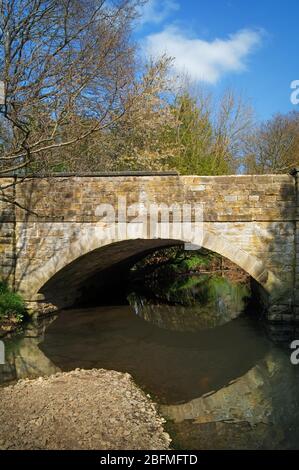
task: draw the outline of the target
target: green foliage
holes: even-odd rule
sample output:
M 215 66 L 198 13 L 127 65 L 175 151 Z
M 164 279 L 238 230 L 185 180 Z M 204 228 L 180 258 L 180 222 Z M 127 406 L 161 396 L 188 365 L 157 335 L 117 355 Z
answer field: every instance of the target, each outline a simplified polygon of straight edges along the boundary
M 174 160 L 174 164 L 177 170 L 182 174 L 201 174 L 205 172 L 205 168 L 212 136 L 212 128 L 209 121 L 209 117 L 207 113 L 201 113 L 194 99 L 187 94 L 185 94 L 177 98 L 174 108 L 174 113 L 176 114 L 178 122 L 178 127 L 176 131 L 176 137 L 179 150 L 179 153 Z
M 177 143 L 178 152 L 173 161 L 173 166 L 182 174 L 207 175 L 217 175 L 229 173 L 230 169 L 226 144 L 226 137 L 221 135 L 212 123 L 211 114 L 207 104 L 199 105 L 196 100 L 187 92 L 177 98 L 173 110 L 176 115 L 178 123 L 175 136 Z
M 142 270 L 146 269 L 150 272 L 154 272 L 158 275 L 167 273 L 171 275 L 182 274 L 192 272 L 194 271 L 207 270 L 211 268 L 213 264 L 218 263 L 221 257 L 215 253 L 202 249 L 195 251 L 185 251 L 182 246 L 178 246 L 174 247 L 161 249 L 154 252 L 134 265 L 132 269 L 134 271 Z
M 181 265 L 182 268 L 187 270 L 188 271 L 193 271 L 198 269 L 202 267 L 204 267 L 208 268 L 210 265 L 211 260 L 210 256 L 202 255 L 196 253 L 185 257 L 187 258 L 182 260 Z
M 178 303 L 186 306 L 195 304 L 198 302 L 203 305 L 206 305 L 209 299 L 208 283 L 209 277 L 205 275 L 199 276 L 185 276 L 178 279 L 170 285 L 167 293 L 167 297 L 170 302 Z
M 160 298 L 166 298 L 168 302 L 189 306 L 199 304 L 202 306 L 219 306 L 219 301 L 225 304 L 230 305 L 235 308 L 237 306 L 243 304 L 249 293 L 248 287 L 239 283 L 234 283 L 223 277 L 210 274 L 203 274 L 199 276 L 197 275 L 190 276 L 186 275 L 173 279 L 169 278 L 163 283 L 159 278 L 159 294 Z
M 209 286 L 209 296 L 210 300 L 217 301 L 217 299 L 222 298 L 224 299 L 229 298 L 232 304 L 238 304 L 241 300 L 249 297 L 249 290 L 247 285 L 239 283 L 235 283 L 230 281 L 224 277 L 217 276 L 213 276 L 210 281 Z
M 0 281 L 0 322 L 3 321 L 11 320 L 16 323 L 21 322 L 26 314 L 26 309 L 25 304 L 21 296 L 16 293 L 11 291 L 5 282 Z
M 56 164 L 51 167 L 51 171 L 55 173 L 55 172 L 59 173 L 60 172 L 67 172 L 69 169 L 66 163 L 65 162 L 61 162 Z

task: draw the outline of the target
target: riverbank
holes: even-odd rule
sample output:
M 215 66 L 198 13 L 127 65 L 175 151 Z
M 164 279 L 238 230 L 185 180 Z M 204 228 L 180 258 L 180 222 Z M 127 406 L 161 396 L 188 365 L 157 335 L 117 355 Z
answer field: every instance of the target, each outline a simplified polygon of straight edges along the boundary
M 27 314 L 25 303 L 20 294 L 13 292 L 6 282 L 2 281 L 0 276 L 0 338 L 6 335 L 6 334 L 15 332 L 26 318 Z
M 171 441 L 163 426 L 164 420 L 159 416 L 153 403 L 135 384 L 129 374 L 102 369 L 84 370 L 77 370 L 66 373 L 58 373 L 49 377 L 32 380 L 19 380 L 16 385 L 0 388 L 0 414 L 1 418 L 0 435 L 0 449 L 145 449 L 149 450 L 168 449 Z

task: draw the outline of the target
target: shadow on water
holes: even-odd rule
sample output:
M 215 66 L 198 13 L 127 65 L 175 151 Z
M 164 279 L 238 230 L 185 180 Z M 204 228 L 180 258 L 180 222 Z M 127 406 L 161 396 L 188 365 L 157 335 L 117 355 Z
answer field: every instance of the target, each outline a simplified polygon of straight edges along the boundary
M 47 357 L 58 367 L 63 370 L 69 370 L 79 367 L 87 368 L 98 367 L 113 369 L 131 373 L 137 382 L 164 403 L 174 403 L 185 402 L 209 392 L 219 389 L 246 372 L 264 356 L 269 347 L 269 343 L 250 323 L 246 318 L 240 318 L 223 326 L 209 330 L 193 332 L 171 331 L 160 328 L 135 315 L 130 306 L 110 306 L 84 310 L 64 311 L 48 328 L 40 348 Z

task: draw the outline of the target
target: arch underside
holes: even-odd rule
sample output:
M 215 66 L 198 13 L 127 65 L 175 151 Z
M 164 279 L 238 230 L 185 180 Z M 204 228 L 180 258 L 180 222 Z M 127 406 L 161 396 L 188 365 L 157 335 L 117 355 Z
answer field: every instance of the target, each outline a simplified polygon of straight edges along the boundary
M 31 283 L 32 288 L 29 300 L 41 300 L 47 302 L 55 303 L 58 307 L 72 305 L 84 283 L 98 273 L 120 263 L 125 260 L 133 262 L 154 250 L 160 248 L 184 244 L 185 240 L 157 239 L 144 239 L 121 240 L 116 242 L 91 240 L 81 240 L 73 243 L 65 253 L 60 253 L 51 259 L 36 273 Z M 271 271 L 267 270 L 263 262 L 245 251 L 235 246 L 223 237 L 207 231 L 204 234 L 201 247 L 224 256 L 246 271 L 257 283 L 261 285 L 268 294 L 280 288 L 280 281 Z
M 43 285 L 39 292 L 43 297 L 45 301 L 53 303 L 53 298 L 60 306 L 73 303 L 80 294 L 81 289 L 88 280 L 94 278 L 97 274 L 106 270 L 114 266 L 118 266 L 124 261 L 134 264 L 138 259 L 158 248 L 168 247 L 183 244 L 179 241 L 169 240 L 150 240 L 137 239 L 133 240 L 127 240 L 120 242 L 112 243 L 103 246 L 77 258 L 60 270 Z

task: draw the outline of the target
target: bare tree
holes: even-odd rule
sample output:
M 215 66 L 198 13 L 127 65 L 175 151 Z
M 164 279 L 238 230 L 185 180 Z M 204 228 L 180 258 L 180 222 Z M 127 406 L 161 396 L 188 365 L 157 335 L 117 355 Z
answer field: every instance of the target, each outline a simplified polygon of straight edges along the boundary
M 96 132 L 102 131 L 121 119 L 130 103 L 128 96 L 131 92 L 134 75 L 134 50 L 130 41 L 131 24 L 136 15 L 137 0 L 22 0 L 0 0 L 0 80 L 3 80 L 5 88 L 5 100 L 0 123 L 0 176 L 13 171 L 20 174 L 42 171 L 51 155 L 69 145 L 76 144 Z
M 299 164 L 299 112 L 292 112 L 285 115 L 278 114 L 268 121 L 262 124 L 252 133 L 248 136 L 246 150 L 246 168 L 248 173 L 286 173 Z
M 155 62 L 143 63 L 139 62 L 136 71 L 137 80 L 133 80 L 129 90 L 123 98 L 123 107 L 126 111 L 121 119 L 117 119 L 107 127 L 83 139 L 75 144 L 69 145 L 63 149 L 59 148 L 51 153 L 51 161 L 48 165 L 58 171 L 71 171 L 75 172 L 88 171 L 139 170 L 155 170 L 162 169 L 164 161 L 168 160 L 170 151 L 167 130 L 173 128 L 175 120 L 168 100 L 172 82 L 168 74 L 171 61 L 165 56 Z M 74 130 L 77 125 L 76 119 L 73 119 Z
M 232 90 L 228 89 L 219 100 L 218 106 L 215 106 L 216 112 L 213 125 L 214 129 L 214 153 L 225 161 L 230 172 L 234 173 L 238 171 L 243 160 L 245 143 L 248 135 L 252 131 L 254 124 L 254 112 L 251 106 L 243 97 Z

